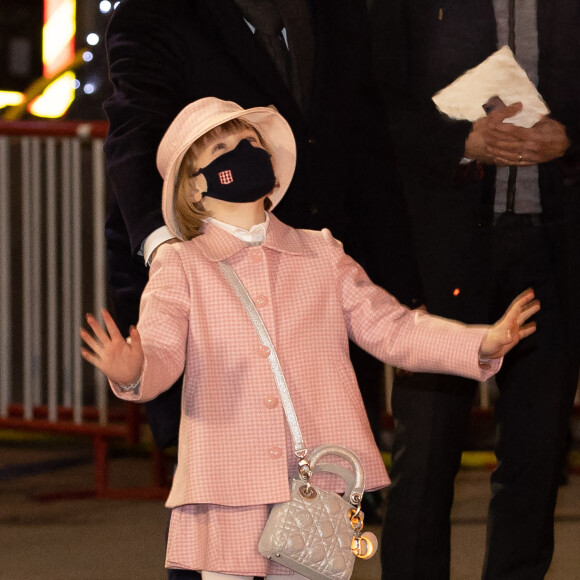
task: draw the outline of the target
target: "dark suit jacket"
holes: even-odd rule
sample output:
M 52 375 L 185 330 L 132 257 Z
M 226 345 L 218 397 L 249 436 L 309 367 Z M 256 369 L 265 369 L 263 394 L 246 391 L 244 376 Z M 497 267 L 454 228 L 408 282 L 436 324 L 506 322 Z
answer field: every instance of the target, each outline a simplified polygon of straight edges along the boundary
M 374 0 L 371 12 L 377 79 L 389 105 L 389 124 L 404 179 L 427 307 L 434 312 L 472 322 L 484 322 L 476 303 L 453 299 L 453 288 L 473 289 L 464 295 L 477 296 L 475 288 L 485 275 L 486 244 L 493 215 L 494 167 L 486 167 L 483 180 L 455 187 L 453 182 L 472 123 L 451 120 L 437 111 L 431 100 L 432 95 L 470 68 L 474 67 L 497 49 L 495 19 L 492 0 L 444 0 L 435 3 L 428 0 Z M 553 117 L 565 125 L 573 145 L 564 159 L 539 166 L 544 221 L 557 267 L 559 286 L 570 322 L 570 337 L 577 353 L 580 348 L 577 329 L 579 319 L 575 303 L 580 292 L 580 37 L 580 5 L 577 0 L 538 0 L 539 66 L 539 89 L 551 110 Z
M 313 0 L 311 4 L 316 46 L 311 97 L 306 110 L 301 111 L 264 50 L 257 42 L 232 0 L 124 0 L 117 8 L 108 28 L 107 46 L 114 92 L 104 105 L 111 124 L 105 147 L 108 171 L 114 190 L 106 230 L 111 284 L 118 322 L 124 330 L 137 320 L 139 298 L 148 274 L 137 254 L 143 240 L 163 223 L 160 207 L 161 179 L 155 165 L 156 150 L 162 135 L 174 117 L 186 104 L 208 95 L 236 102 L 244 108 L 274 104 L 291 125 L 297 142 L 297 169 L 290 188 L 274 213 L 290 226 L 317 229 L 328 227 L 379 284 L 399 295 L 398 288 L 416 287 L 413 283 L 401 283 L 405 275 L 414 273 L 403 255 L 407 241 L 402 192 L 391 170 L 384 128 L 384 115 L 377 113 L 376 91 L 372 91 L 365 3 L 359 0 Z M 382 257 L 388 252 L 397 252 L 398 259 L 384 269 Z

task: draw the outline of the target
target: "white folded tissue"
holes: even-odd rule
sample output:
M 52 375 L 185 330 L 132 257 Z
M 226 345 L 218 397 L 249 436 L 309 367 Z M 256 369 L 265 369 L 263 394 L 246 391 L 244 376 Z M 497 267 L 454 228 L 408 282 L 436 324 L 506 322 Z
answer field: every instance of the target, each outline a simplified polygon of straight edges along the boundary
M 516 60 L 509 46 L 504 46 L 477 66 L 467 71 L 446 87 L 434 95 L 432 99 L 440 111 L 454 119 L 474 121 L 486 115 L 482 105 L 492 97 L 497 96 L 507 105 L 522 101 L 523 107 L 521 112 L 503 121 L 527 128 L 534 126 L 545 115 L 549 114 L 549 110 L 538 91 Z

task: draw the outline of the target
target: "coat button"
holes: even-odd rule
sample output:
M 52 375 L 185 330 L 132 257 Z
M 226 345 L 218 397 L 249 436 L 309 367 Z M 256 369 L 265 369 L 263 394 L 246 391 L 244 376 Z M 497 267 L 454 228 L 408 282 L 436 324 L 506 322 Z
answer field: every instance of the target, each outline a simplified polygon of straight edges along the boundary
M 261 345 L 261 346 L 257 348 L 257 353 L 259 357 L 264 358 L 268 358 L 270 354 L 270 349 L 265 345 Z
M 255 297 L 255 304 L 259 307 L 263 307 L 267 305 L 268 303 L 268 297 L 262 294 L 259 295 Z
M 251 250 L 249 254 L 251 260 L 256 263 L 261 261 L 262 259 L 262 254 L 260 250 Z
M 268 450 L 268 454 L 271 459 L 280 459 L 282 456 L 282 449 L 278 447 L 273 447 Z
M 318 211 L 318 207 L 314 204 L 312 204 L 309 209 L 311 215 L 317 215 L 319 210 Z
M 278 406 L 278 398 L 274 396 L 269 396 L 271 397 L 266 397 L 264 400 L 264 406 L 269 409 L 272 409 Z
M 317 144 L 316 143 L 316 138 L 313 136 L 312 136 L 308 138 L 308 144 L 313 145 Z

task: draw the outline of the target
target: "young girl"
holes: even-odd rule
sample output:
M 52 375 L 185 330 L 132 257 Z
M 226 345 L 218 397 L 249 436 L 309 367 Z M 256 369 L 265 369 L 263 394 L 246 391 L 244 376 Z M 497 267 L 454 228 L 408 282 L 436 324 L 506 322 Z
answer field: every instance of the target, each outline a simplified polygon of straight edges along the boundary
M 86 316 L 95 336 L 82 329 L 80 334 L 89 348 L 82 351 L 84 358 L 106 373 L 118 398 L 146 402 L 166 390 L 185 372 L 177 470 L 167 504 L 172 509 L 166 563 L 169 568 L 201 570 L 203 579 L 261 576 L 286 579 L 291 571 L 260 556 L 257 545 L 272 504 L 289 500 L 288 478 L 297 470 L 297 460 L 269 360 L 270 350 L 262 344 L 246 311 L 218 265 L 224 260 L 234 268 L 256 305 L 276 347 L 306 444 L 311 448 L 328 442 L 352 448 L 364 465 L 367 490 L 377 490 L 390 482 L 370 429 L 349 357 L 349 338 L 383 361 L 408 370 L 458 374 L 483 381 L 499 369 L 502 356 L 536 328 L 525 321 L 540 308 L 531 290 L 518 297 L 500 321 L 492 326 L 468 326 L 403 307 L 384 290 L 372 284 L 360 266 L 347 256 L 329 231 L 296 230 L 281 223 L 268 211 L 280 201 L 292 178 L 296 156 L 293 135 L 285 120 L 271 108 L 242 109 L 237 104 L 207 97 L 188 106 L 177 116 L 160 143 L 157 162 L 164 180 L 162 209 L 168 227 L 182 243 L 161 245 L 151 267 L 150 280 L 142 298 L 138 329 L 133 328 L 125 341 L 107 311 L 102 312 L 106 330 L 90 315 Z M 320 485 L 340 493 L 343 489 L 334 477 L 321 475 Z

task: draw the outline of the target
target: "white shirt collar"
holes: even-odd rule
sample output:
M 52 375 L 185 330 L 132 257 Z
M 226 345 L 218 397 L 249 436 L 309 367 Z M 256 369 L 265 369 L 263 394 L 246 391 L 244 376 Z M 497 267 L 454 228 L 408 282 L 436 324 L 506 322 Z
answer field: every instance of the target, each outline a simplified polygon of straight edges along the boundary
M 287 49 L 288 47 L 289 49 L 287 34 L 286 28 L 284 26 L 281 30 L 281 35 L 285 43 Z M 246 19 L 244 17 L 244 20 L 250 29 L 252 33 L 255 33 L 256 28 Z
M 223 222 L 211 217 L 207 217 L 204 221 L 212 224 L 224 230 L 239 239 L 252 245 L 260 245 L 264 240 L 266 236 L 268 226 L 270 221 L 268 212 L 264 212 L 265 217 L 264 221 L 251 227 L 249 230 Z

